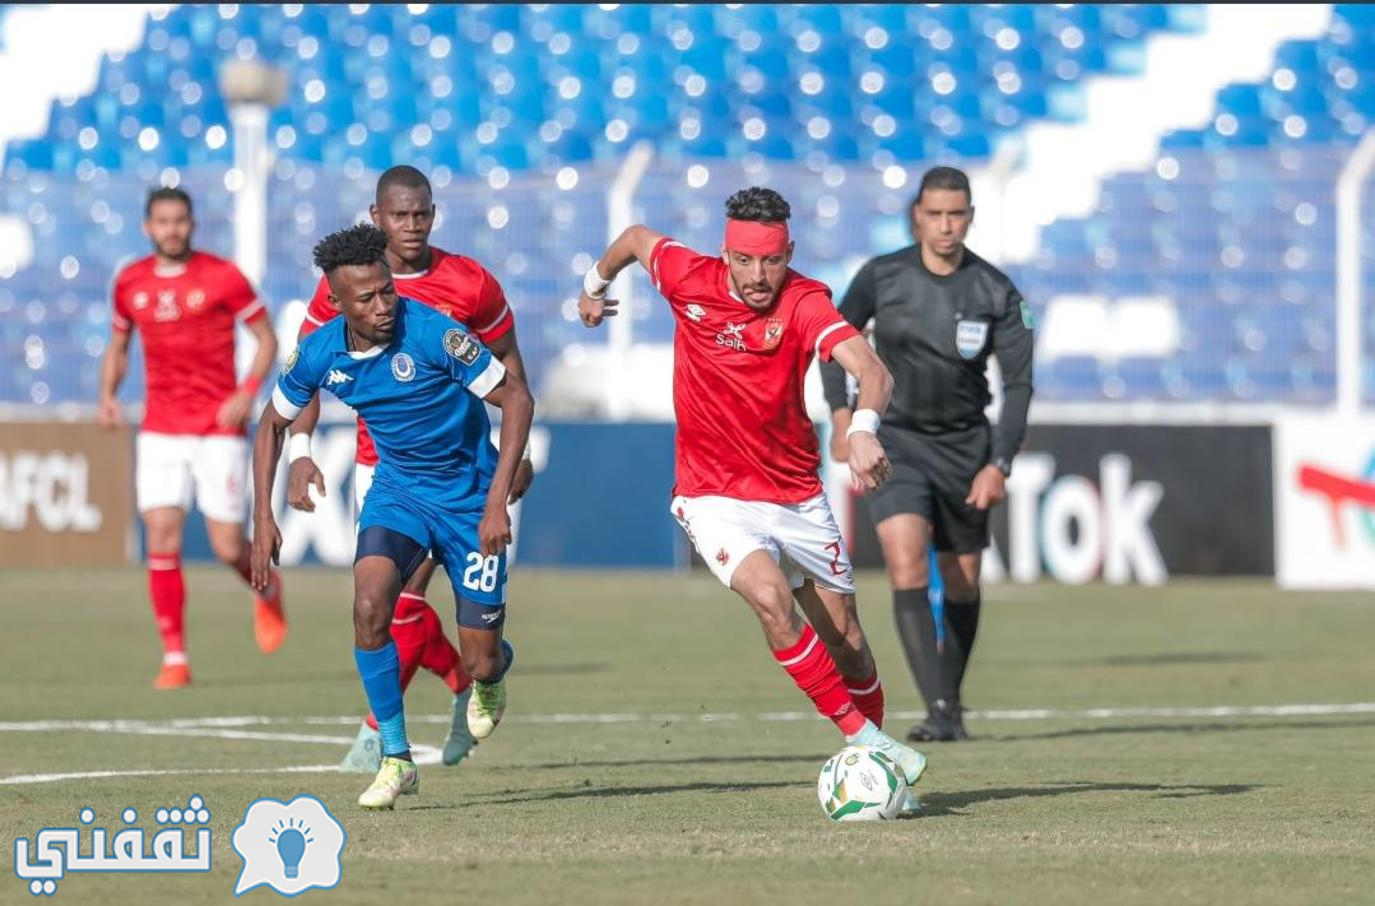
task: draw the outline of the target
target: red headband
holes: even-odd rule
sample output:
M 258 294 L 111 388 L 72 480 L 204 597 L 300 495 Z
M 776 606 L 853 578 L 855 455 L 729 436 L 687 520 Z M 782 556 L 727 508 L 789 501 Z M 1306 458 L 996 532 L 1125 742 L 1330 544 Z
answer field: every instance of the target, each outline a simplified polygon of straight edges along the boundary
M 763 222 L 728 219 L 725 232 L 725 245 L 728 250 L 754 256 L 767 256 L 785 254 L 789 243 L 789 234 L 786 222 Z

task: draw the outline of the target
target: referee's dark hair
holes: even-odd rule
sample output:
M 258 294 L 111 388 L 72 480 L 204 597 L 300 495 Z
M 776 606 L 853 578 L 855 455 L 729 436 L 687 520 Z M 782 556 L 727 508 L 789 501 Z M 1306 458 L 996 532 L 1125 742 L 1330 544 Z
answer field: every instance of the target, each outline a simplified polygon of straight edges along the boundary
M 327 276 L 339 267 L 350 266 L 364 266 L 386 262 L 384 253 L 387 243 L 385 234 L 375 226 L 364 223 L 331 233 L 317 243 L 313 250 L 314 262 Z
M 433 195 L 431 184 L 426 176 L 415 167 L 407 165 L 396 165 L 383 172 L 378 181 L 376 188 L 376 199 L 379 203 L 386 192 L 394 186 L 412 189 L 422 189 L 428 194 Z
M 790 216 L 790 206 L 777 191 L 761 187 L 752 187 L 738 191 L 727 199 L 725 206 L 726 217 L 733 220 L 773 223 L 787 221 Z
M 929 189 L 959 191 L 963 191 L 966 195 L 968 202 L 972 205 L 972 193 L 969 179 L 965 172 L 957 168 L 946 166 L 937 166 L 928 170 L 923 176 L 916 194 L 911 203 L 911 208 L 915 209 L 921 200 L 923 193 Z
M 178 201 L 185 205 L 188 217 L 193 214 L 193 210 L 191 198 L 187 192 L 177 187 L 164 186 L 150 191 L 145 206 L 145 219 L 151 216 L 151 212 L 154 204 L 160 201 Z

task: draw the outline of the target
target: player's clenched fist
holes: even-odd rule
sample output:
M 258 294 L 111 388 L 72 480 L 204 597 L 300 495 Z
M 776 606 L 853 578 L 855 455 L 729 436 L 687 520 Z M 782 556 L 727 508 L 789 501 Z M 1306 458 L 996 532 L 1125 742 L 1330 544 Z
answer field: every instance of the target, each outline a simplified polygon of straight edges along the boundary
M 859 431 L 848 438 L 849 454 L 849 464 L 853 481 L 857 488 L 868 491 L 877 490 L 891 476 L 891 466 L 877 438 L 871 433 Z
M 487 506 L 478 527 L 478 538 L 483 556 L 491 556 L 501 554 L 512 541 L 512 531 L 508 512 L 504 506 Z
M 292 508 L 305 512 L 315 512 L 315 505 L 309 492 L 311 484 L 315 486 L 320 496 L 326 496 L 326 488 L 322 473 L 314 461 L 308 456 L 302 456 L 291 463 L 289 467 L 287 501 Z
M 97 423 L 103 428 L 110 429 L 116 427 L 121 423 L 122 417 L 120 405 L 113 397 L 102 397 L 99 402 L 96 415 Z
M 269 513 L 256 516 L 250 560 L 250 584 L 256 591 L 263 592 L 268 586 L 272 575 L 270 566 L 277 564 L 282 538 L 274 517 Z
M 589 295 L 584 291 L 580 296 L 578 308 L 580 317 L 585 326 L 592 328 L 599 326 L 605 318 L 615 316 L 618 312 L 618 300 L 606 298 L 596 298 Z

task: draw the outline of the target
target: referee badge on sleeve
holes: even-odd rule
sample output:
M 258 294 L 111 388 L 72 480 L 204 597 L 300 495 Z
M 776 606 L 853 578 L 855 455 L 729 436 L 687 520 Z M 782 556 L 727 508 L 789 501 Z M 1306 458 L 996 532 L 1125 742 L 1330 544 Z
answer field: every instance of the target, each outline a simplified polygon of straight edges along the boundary
M 987 338 L 988 328 L 988 323 L 984 321 L 968 320 L 961 320 L 957 322 L 956 340 L 956 348 L 962 358 L 971 359 L 977 356 L 983 349 Z

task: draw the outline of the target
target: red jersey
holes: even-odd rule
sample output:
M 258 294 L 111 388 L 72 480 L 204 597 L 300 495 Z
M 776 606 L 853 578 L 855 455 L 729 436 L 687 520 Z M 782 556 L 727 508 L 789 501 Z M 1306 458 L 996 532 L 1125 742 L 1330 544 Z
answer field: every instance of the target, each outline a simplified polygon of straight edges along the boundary
M 514 318 L 500 285 L 490 273 L 474 260 L 431 246 L 430 266 L 418 274 L 393 274 L 397 294 L 426 304 L 467 325 L 484 344 L 489 344 L 514 328 Z M 299 334 L 303 337 L 339 314 L 327 299 L 330 292 L 327 280 L 322 275 L 309 306 Z M 378 457 L 363 420 L 358 419 L 356 462 L 365 465 L 376 465 Z
M 825 285 L 790 270 L 771 308 L 757 312 L 732 293 L 727 265 L 718 257 L 702 255 L 666 238 L 651 252 L 650 271 L 655 285 L 669 302 L 677 323 L 674 342 L 674 405 L 677 420 L 675 494 L 690 497 L 712 495 L 759 502 L 794 504 L 821 494 L 819 444 L 804 402 L 804 379 L 814 355 L 828 362 L 835 345 L 860 334 L 840 316 Z
M 219 408 L 236 389 L 234 321 L 250 322 L 266 316 L 266 310 L 248 280 L 231 261 L 195 250 L 186 262 L 171 268 L 160 268 L 153 254 L 124 267 L 116 276 L 113 289 L 113 329 L 125 333 L 137 328 L 142 337 L 145 365 L 146 403 L 143 431 L 187 435 L 244 435 L 243 427 L 222 427 L 216 423 Z

